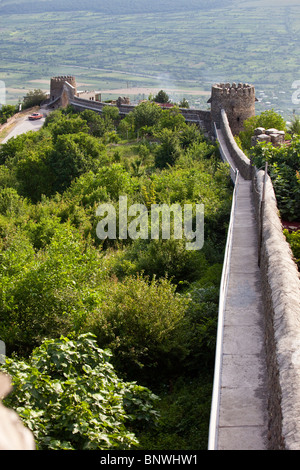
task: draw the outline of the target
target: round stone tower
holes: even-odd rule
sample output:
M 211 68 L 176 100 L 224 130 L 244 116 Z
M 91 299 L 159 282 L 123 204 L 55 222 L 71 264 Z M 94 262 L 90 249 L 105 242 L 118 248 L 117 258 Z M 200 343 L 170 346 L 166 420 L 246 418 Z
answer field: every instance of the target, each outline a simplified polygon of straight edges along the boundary
M 221 109 L 224 109 L 227 115 L 228 119 L 233 135 L 236 135 L 243 130 L 243 122 L 247 119 L 255 115 L 255 102 L 257 101 L 255 95 L 255 89 L 253 85 L 239 83 L 238 85 L 234 83 L 232 85 L 228 83 L 215 84 L 212 88 L 212 93 L 209 101 L 211 104 L 211 115 L 212 123 L 216 123 L 219 127 L 220 121 Z
M 50 97 L 51 101 L 52 101 L 60 97 L 61 97 L 63 90 L 64 85 L 67 81 L 75 90 L 74 96 L 75 95 L 77 95 L 77 90 L 76 81 L 74 76 L 61 76 L 57 77 L 52 77 L 50 83 Z

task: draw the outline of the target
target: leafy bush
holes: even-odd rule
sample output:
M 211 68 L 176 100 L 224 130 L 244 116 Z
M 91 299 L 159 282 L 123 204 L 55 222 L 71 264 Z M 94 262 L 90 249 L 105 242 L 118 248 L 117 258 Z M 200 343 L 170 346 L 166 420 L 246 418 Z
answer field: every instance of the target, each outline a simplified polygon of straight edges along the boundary
M 300 117 L 298 116 L 293 116 L 292 122 L 290 124 L 288 128 L 288 132 L 293 136 L 298 135 L 300 135 Z
M 128 263 L 130 263 L 131 271 L 142 273 L 151 278 L 155 276 L 159 279 L 167 276 L 173 284 L 180 288 L 181 285 L 185 286 L 201 277 L 209 266 L 202 251 L 196 250 L 187 250 L 185 245 L 186 241 L 173 239 L 169 240 L 139 240 L 126 250 L 123 256 L 119 258 L 113 268 L 113 272 L 118 276 L 122 277 L 128 273 Z
M 49 156 L 48 164 L 51 171 L 54 175 L 53 192 L 58 191 L 60 192 L 66 189 L 70 185 L 73 180 L 88 171 L 96 171 L 100 164 L 101 164 L 103 148 L 96 138 L 82 132 L 78 132 L 73 134 L 68 134 L 58 135 L 52 152 Z
M 88 124 L 90 134 L 96 137 L 100 138 L 104 137 L 105 133 L 113 130 L 114 129 L 113 122 L 107 119 L 103 119 L 100 115 L 96 113 L 91 110 L 85 110 L 80 113 L 80 117 Z M 118 109 L 117 112 L 118 114 Z
M 25 231 L 18 230 L 9 234 L 4 241 L 0 256 L 1 267 L 0 272 L 0 287 L 1 291 L 0 300 L 0 337 L 6 343 L 8 352 L 16 351 L 20 354 L 27 354 L 45 338 L 56 337 L 61 334 L 68 334 L 72 331 L 79 329 L 86 316 L 92 309 L 96 298 L 95 289 L 103 275 L 102 273 L 99 253 L 92 247 L 87 245 L 78 232 L 67 224 L 57 224 L 56 228 L 52 224 L 44 227 L 44 235 L 35 233 L 40 227 L 27 226 L 27 231 L 32 230 L 32 237 L 40 242 L 44 236 L 48 245 L 36 252 Z
M 38 450 L 120 450 L 129 449 L 139 446 L 134 431 L 141 431 L 144 426 L 150 426 L 157 420 L 157 413 L 154 408 L 157 397 L 146 388 L 133 383 L 127 383 L 118 378 L 110 362 L 111 352 L 98 349 L 94 336 L 89 334 L 79 336 L 77 340 L 64 337 L 54 340 L 44 341 L 42 345 L 34 350 L 27 361 L 13 358 L 7 360 L 2 370 L 11 375 L 13 383 L 13 392 L 5 401 L 5 405 L 15 409 L 27 427 L 33 432 Z
M 133 119 L 133 123 L 135 130 L 139 130 L 141 128 L 145 126 L 154 126 L 157 122 L 161 115 L 162 111 L 160 107 L 156 103 L 152 103 L 148 101 L 147 102 L 143 102 L 138 105 L 132 112 L 129 117 L 124 120 Z
M 289 231 L 284 229 L 284 233 L 288 242 L 290 245 L 295 258 L 295 260 L 298 266 L 298 269 L 300 269 L 300 230 L 289 233 Z
M 160 90 L 157 94 L 153 99 L 155 102 L 160 103 L 170 103 L 170 100 L 168 95 L 164 90 Z
M 265 162 L 268 162 L 268 170 L 273 183 L 279 210 L 282 218 L 290 221 L 299 220 L 300 208 L 300 181 L 298 177 L 298 171 L 300 167 L 300 137 L 292 139 L 290 146 L 273 147 L 272 145 L 263 143 L 255 146 L 251 151 L 253 163 L 259 168 L 263 166 Z
M 209 421 L 210 417 L 210 409 L 212 389 L 212 376 L 200 376 L 200 378 L 186 380 L 181 378 L 170 382 L 161 393 L 158 407 L 161 417 L 155 429 L 147 429 L 139 436 L 140 448 L 147 450 L 179 451 L 183 449 L 192 451 L 207 449 Z
M 23 99 L 23 107 L 26 109 L 31 107 L 38 106 L 45 100 L 47 99 L 47 96 L 45 92 L 40 89 L 36 89 L 29 91 Z
M 179 157 L 181 155 L 181 151 L 180 142 L 178 134 L 167 128 L 163 128 L 161 131 L 156 133 L 160 143 L 157 149 L 155 156 L 155 163 L 158 168 L 164 168 L 170 165 L 170 166 L 174 165 L 176 161 Z
M 89 315 L 85 329 L 92 332 L 97 336 L 99 345 L 104 348 L 112 349 L 116 366 L 123 373 L 131 375 L 142 374 L 141 368 L 145 369 L 146 376 L 152 368 L 161 369 L 159 373 L 167 373 L 167 364 L 172 356 L 178 359 L 185 354 L 184 346 L 178 342 L 177 329 L 184 317 L 189 302 L 188 298 L 175 293 L 176 288 L 168 279 L 148 280 L 139 274 L 138 276 L 129 276 L 122 282 L 117 281 L 108 283 L 105 288 L 105 296 L 99 306 L 98 311 L 94 311 L 93 317 Z M 175 367 L 174 361 L 171 367 Z
M 17 106 L 11 105 L 3 105 L 0 110 L 0 123 L 2 124 L 6 123 L 8 119 L 14 115 L 17 111 Z
M 251 138 L 254 134 L 254 130 L 258 127 L 262 127 L 266 129 L 273 128 L 279 130 L 286 131 L 286 124 L 284 119 L 281 115 L 272 110 L 263 111 L 260 115 L 254 116 L 244 121 L 243 126 L 244 130 L 239 133 L 239 138 L 243 148 L 246 151 L 251 148 Z
M 74 115 L 59 115 L 59 120 L 51 122 L 47 125 L 50 127 L 51 133 L 53 137 L 54 142 L 56 142 L 59 136 L 71 134 L 85 133 L 89 133 L 89 128 L 86 121 L 82 119 L 81 115 Z

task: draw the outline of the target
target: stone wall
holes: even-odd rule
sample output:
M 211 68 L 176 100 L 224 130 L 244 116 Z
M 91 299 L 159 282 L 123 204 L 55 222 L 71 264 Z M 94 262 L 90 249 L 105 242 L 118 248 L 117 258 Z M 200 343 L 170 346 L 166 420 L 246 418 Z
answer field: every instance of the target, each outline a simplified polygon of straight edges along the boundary
M 265 176 L 265 172 L 255 170 L 253 177 L 253 186 L 258 224 L 258 234 L 260 242 L 260 265 L 263 285 L 266 328 L 266 347 L 268 363 L 269 385 L 269 440 L 271 449 L 300 450 L 300 282 L 298 269 L 289 246 L 282 232 L 282 225 L 278 213 L 276 198 L 271 180 L 267 175 L 266 182 L 264 203 L 262 201 Z
M 82 111 L 86 109 L 90 109 L 95 111 L 99 113 L 101 113 L 104 106 L 108 105 L 107 104 L 100 102 L 97 101 L 93 101 L 86 99 L 79 98 L 75 96 L 70 102 L 77 112 L 78 111 Z
M 200 123 L 205 129 L 206 131 L 210 132 L 211 130 L 211 112 L 209 111 L 200 110 L 196 109 L 180 108 L 180 110 L 182 114 L 188 122 Z
M 220 129 L 222 130 L 225 140 L 227 146 L 230 152 L 232 158 L 242 177 L 248 180 L 252 179 L 252 167 L 250 161 L 239 147 L 236 142 L 231 131 L 231 130 L 227 116 L 227 113 L 222 108 L 221 112 L 220 125 Z
M 221 126 L 227 145 L 239 171 L 246 179 L 252 179 L 259 245 L 258 250 L 258 261 L 260 266 L 262 283 L 265 321 L 265 342 L 267 361 L 269 392 L 268 401 L 269 423 L 269 445 L 272 450 L 300 450 L 300 279 L 299 272 L 289 245 L 286 240 L 279 215 L 275 193 L 270 177 L 263 171 L 251 166 L 251 162 L 237 146 L 231 132 L 225 110 L 221 114 Z
M 210 132 L 211 128 L 211 115 L 210 111 L 193 110 L 182 108 L 180 110 L 187 122 L 195 123 L 200 125 L 205 131 Z M 90 109 L 95 111 L 101 113 L 104 106 L 115 106 L 103 102 L 93 101 L 76 96 L 72 98 L 71 97 L 69 102 L 77 111 L 81 111 L 85 109 Z M 127 104 L 119 102 L 118 106 L 120 117 L 123 118 L 125 117 L 136 108 L 136 105 Z

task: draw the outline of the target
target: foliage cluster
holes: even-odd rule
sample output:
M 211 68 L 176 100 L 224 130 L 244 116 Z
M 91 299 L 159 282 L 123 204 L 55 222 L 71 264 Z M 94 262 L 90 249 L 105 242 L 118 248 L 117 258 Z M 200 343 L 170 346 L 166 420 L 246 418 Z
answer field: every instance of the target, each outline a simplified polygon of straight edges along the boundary
M 268 164 L 268 172 L 272 181 L 281 218 L 286 221 L 295 221 L 299 222 L 300 212 L 300 178 L 299 174 L 300 164 L 300 136 L 299 119 L 295 116 L 293 121 L 287 129 L 283 118 L 273 111 L 266 111 L 262 114 L 249 119 L 245 123 L 245 130 L 239 134 L 240 142 L 243 147 L 248 153 L 254 165 L 258 168 L 264 168 L 266 161 Z M 268 128 L 275 128 L 286 132 L 290 132 L 291 135 L 287 134 L 286 139 L 290 139 L 286 144 L 279 146 L 274 146 L 270 143 L 261 143 L 251 148 L 250 141 L 256 127 L 261 127 Z M 299 268 L 300 246 L 299 232 L 290 233 L 286 230 L 284 230 L 286 237 L 291 246 L 294 255 Z
M 300 269 L 300 230 L 291 232 L 285 229 L 284 232 L 285 235 L 287 240 L 291 247 L 296 262 L 298 266 L 299 271 Z
M 47 99 L 47 95 L 46 94 L 43 90 L 39 89 L 35 89 L 27 92 L 23 99 L 23 108 L 26 109 L 33 107 L 38 106 L 45 100 Z
M 172 394 L 169 388 L 171 383 L 190 381 L 192 390 L 203 374 L 206 378 L 202 383 L 206 410 L 210 399 L 210 382 L 213 369 L 219 287 L 225 238 L 230 210 L 232 191 L 228 168 L 219 159 L 216 147 L 204 138 L 197 128 L 186 124 L 177 109 L 163 110 L 154 103 L 142 103 L 121 123 L 110 107 L 100 116 L 92 112 L 76 113 L 71 109 L 55 111 L 49 115 L 42 130 L 25 134 L 9 141 L 0 147 L 0 336 L 7 346 L 9 370 L 16 376 L 16 404 L 19 400 L 21 412 L 35 431 L 38 444 L 43 448 L 86 448 L 88 439 L 92 447 L 121 448 L 135 444 L 136 440 L 155 446 L 157 442 L 152 432 L 143 441 L 144 429 L 136 423 L 140 420 L 138 412 L 123 412 L 119 430 L 114 437 L 98 423 L 90 401 L 95 394 L 101 402 L 104 391 L 94 387 L 101 370 L 77 365 L 79 343 L 91 333 L 94 339 L 87 339 L 93 355 L 96 341 L 98 349 L 111 351 L 110 361 L 121 380 L 140 383 L 159 394 L 168 393 L 161 407 L 167 406 Z M 128 204 L 142 203 L 151 209 L 151 203 L 203 203 L 205 207 L 205 243 L 202 251 L 186 251 L 183 240 L 98 240 L 96 233 L 98 219 L 95 212 L 99 204 L 109 202 L 118 210 L 119 195 L 128 195 Z M 59 379 L 45 368 L 44 379 L 38 379 L 37 364 L 46 359 L 54 347 L 59 364 L 72 364 L 76 369 L 77 394 L 73 386 L 74 374 Z M 207 422 L 193 424 L 195 437 L 199 428 L 197 445 L 201 446 L 207 437 Z M 66 409 L 77 409 L 82 426 L 76 428 Z M 153 414 L 149 391 L 144 396 L 150 419 Z M 111 423 L 123 405 L 121 398 L 117 408 L 111 407 Z M 176 433 L 167 445 L 171 448 L 181 442 Z M 139 398 L 133 393 L 126 406 L 139 402 Z M 168 432 L 160 420 L 158 426 L 161 434 Z M 116 386 L 123 398 L 125 393 L 120 381 Z M 68 340 L 80 342 L 65 356 L 73 344 Z M 62 433 L 56 421 L 65 423 Z M 90 398 L 83 400 L 83 387 Z M 86 428 L 89 416 L 93 425 Z M 179 384 L 175 394 L 181 394 Z
M 19 415 L 34 435 L 38 443 L 37 450 L 82 450 L 129 449 L 139 444 L 131 428 L 140 429 L 155 423 L 158 414 L 153 407 L 157 397 L 145 387 L 139 386 L 133 382 L 125 382 L 117 376 L 110 362 L 111 352 L 100 350 L 92 334 L 81 335 L 75 340 L 63 337 L 55 340 L 47 340 L 39 347 L 35 349 L 27 360 L 16 361 L 12 359 L 7 360 L 4 370 L 14 378 L 14 390 L 12 395 L 7 398 L 7 405 L 15 407 Z
M 247 152 L 253 163 L 258 168 L 264 168 L 266 161 L 268 164 L 268 170 L 273 183 L 280 212 L 282 219 L 290 221 L 298 220 L 300 212 L 300 185 L 299 174 L 300 162 L 299 158 L 300 144 L 300 137 L 297 133 L 297 122 L 296 118 L 288 130 L 292 133 L 292 137 L 288 133 L 285 139 L 290 139 L 289 145 L 275 146 L 270 143 L 261 143 L 251 148 L 251 138 L 254 134 L 255 127 L 273 128 L 287 132 L 286 124 L 283 118 L 277 113 L 272 110 L 266 111 L 245 121 L 244 125 L 245 130 L 241 132 L 238 137 L 243 150 Z
M 251 149 L 251 137 L 254 136 L 254 132 L 255 128 L 261 127 L 265 129 L 269 129 L 274 128 L 278 130 L 287 132 L 286 123 L 282 116 L 273 110 L 267 110 L 258 115 L 252 117 L 246 120 L 243 125 L 244 130 L 239 133 L 239 137 L 243 150 L 247 152 Z
M 0 124 L 2 124 L 6 123 L 8 119 L 14 115 L 17 111 L 17 107 L 13 105 L 3 105 L 0 110 Z

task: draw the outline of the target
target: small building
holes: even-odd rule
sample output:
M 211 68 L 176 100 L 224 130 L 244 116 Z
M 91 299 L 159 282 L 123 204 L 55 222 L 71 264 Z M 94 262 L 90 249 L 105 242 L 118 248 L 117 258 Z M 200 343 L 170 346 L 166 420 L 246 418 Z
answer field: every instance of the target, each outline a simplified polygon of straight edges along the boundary
M 97 101 L 101 102 L 101 93 L 96 91 L 79 91 L 78 90 L 77 95 L 79 98 L 88 100 L 93 101 Z

